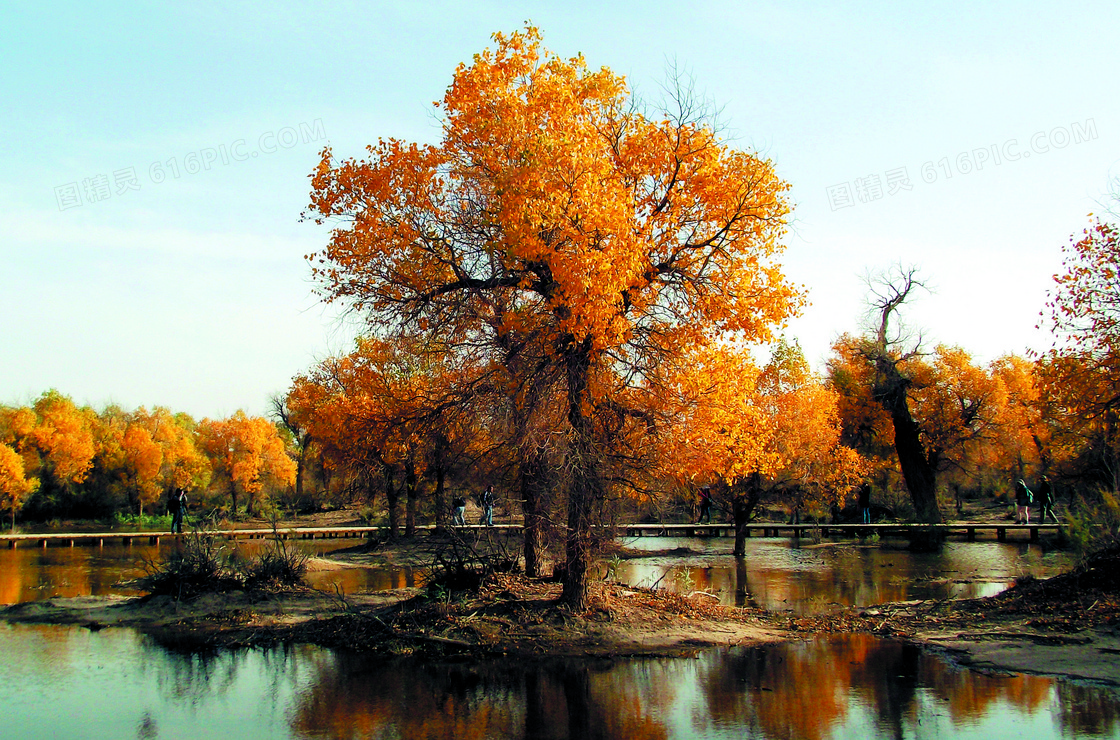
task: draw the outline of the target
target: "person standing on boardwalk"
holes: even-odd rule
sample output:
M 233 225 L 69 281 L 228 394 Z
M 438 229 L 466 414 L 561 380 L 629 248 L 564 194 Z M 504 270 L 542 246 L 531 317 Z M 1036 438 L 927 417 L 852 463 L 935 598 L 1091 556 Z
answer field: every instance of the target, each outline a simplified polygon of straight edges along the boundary
M 860 511 L 861 519 L 862 523 L 866 524 L 870 524 L 870 503 L 871 485 L 865 482 L 861 484 L 858 490 L 858 507 Z
M 704 486 L 700 489 L 699 498 L 700 513 L 696 523 L 699 524 L 702 522 L 711 524 L 711 491 L 710 486 Z
M 1030 490 L 1026 485 L 1024 480 L 1020 478 L 1015 485 L 1016 519 L 1016 524 L 1029 524 L 1029 507 L 1033 499 L 1033 495 Z
M 454 497 L 452 503 L 453 508 L 452 525 L 466 526 L 465 516 L 466 500 L 461 494 Z
M 183 518 L 187 507 L 187 499 L 184 488 L 176 488 L 172 492 L 168 500 L 168 510 L 172 517 L 171 528 L 172 533 L 182 533 Z
M 1038 490 L 1038 495 L 1040 506 L 1039 524 L 1046 523 L 1046 518 L 1048 515 L 1055 525 L 1058 521 L 1053 511 L 1055 501 L 1051 484 L 1047 475 L 1043 475 Z
M 480 523 L 489 526 L 493 526 L 493 518 L 494 498 L 493 485 L 488 485 L 480 497 L 480 502 L 483 512 Z

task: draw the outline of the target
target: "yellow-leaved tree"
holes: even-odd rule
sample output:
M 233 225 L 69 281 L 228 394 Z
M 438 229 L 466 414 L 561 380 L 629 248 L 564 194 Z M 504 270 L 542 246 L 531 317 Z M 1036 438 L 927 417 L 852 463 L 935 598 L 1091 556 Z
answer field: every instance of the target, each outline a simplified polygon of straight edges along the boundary
M 547 350 L 547 371 L 555 371 L 561 387 L 567 502 L 563 600 L 577 609 L 587 605 L 594 510 L 612 484 L 605 472 L 617 424 L 638 419 L 624 405 L 633 390 L 638 397 L 656 368 L 682 363 L 692 348 L 713 346 L 722 338 L 746 344 L 770 341 L 773 329 L 797 311 L 801 299 L 775 263 L 790 206 L 771 162 L 724 142 L 687 90 L 671 97 L 664 109 L 647 111 L 631 95 L 623 78 L 606 69 L 590 69 L 582 57 L 563 59 L 543 48 L 538 30 L 529 26 L 519 33 L 494 35 L 495 45 L 459 67 L 439 107 L 442 141 L 428 146 L 389 138 L 369 147 L 366 160 L 337 160 L 328 148 L 312 178 L 311 217 L 336 224 L 326 248 L 310 257 L 323 297 L 363 313 L 379 333 L 438 337 L 448 345 L 476 342 L 492 332 L 495 306 L 504 306 L 504 321 Z
M 34 481 L 27 478 L 24 469 L 23 458 L 13 448 L 6 444 L 0 443 L 0 504 L 10 512 L 12 532 L 15 528 L 15 516 L 26 496 L 34 487 Z

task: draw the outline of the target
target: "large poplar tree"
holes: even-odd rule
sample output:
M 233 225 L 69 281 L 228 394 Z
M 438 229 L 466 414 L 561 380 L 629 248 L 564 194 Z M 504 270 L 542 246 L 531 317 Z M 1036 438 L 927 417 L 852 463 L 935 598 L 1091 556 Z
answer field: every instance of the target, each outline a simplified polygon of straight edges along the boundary
M 608 492 L 607 454 L 618 427 L 597 416 L 606 408 L 626 420 L 630 411 L 607 401 L 646 383 L 657 368 L 681 362 L 684 353 L 732 339 L 747 343 L 770 341 L 772 329 L 794 313 L 801 299 L 774 263 L 788 210 L 784 184 L 768 161 L 724 143 L 688 94 L 671 96 L 676 109 L 647 115 L 631 96 L 623 79 L 606 69 L 590 70 L 581 57 L 562 59 L 541 48 L 539 31 L 529 26 L 521 33 L 494 36 L 495 46 L 460 67 L 438 108 L 443 128 L 441 142 L 427 146 L 388 138 L 368 148 L 368 159 L 338 161 L 328 148 L 313 176 L 311 216 L 337 224 L 325 249 L 310 256 L 323 296 L 365 314 L 376 331 L 438 337 L 442 343 L 473 342 L 494 332 L 496 306 L 503 309 L 499 330 L 514 329 L 548 351 L 548 364 L 563 384 L 560 432 L 567 438 L 564 481 L 568 508 L 563 600 L 576 609 L 586 606 L 593 510 Z

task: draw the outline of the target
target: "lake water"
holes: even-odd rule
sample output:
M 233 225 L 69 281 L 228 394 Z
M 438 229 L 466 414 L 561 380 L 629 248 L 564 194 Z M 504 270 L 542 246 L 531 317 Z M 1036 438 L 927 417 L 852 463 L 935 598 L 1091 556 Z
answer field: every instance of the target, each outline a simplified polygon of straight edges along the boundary
M 0 735 L 12 738 L 240 738 L 454 738 L 611 739 L 772 738 L 776 739 L 977 738 L 981 740 L 1120 737 L 1120 696 L 1108 690 L 1033 676 L 985 674 L 962 670 L 908 645 L 860 635 L 759 647 L 701 651 L 694 658 L 423 663 L 404 659 L 388 660 L 307 646 L 185 655 L 163 648 L 132 630 L 0 626 Z
M 643 538 L 624 541 L 629 548 L 655 551 L 686 547 L 693 554 L 620 561 L 614 564 L 612 577 L 630 585 L 660 587 L 680 591 L 708 591 L 726 604 L 752 603 L 776 612 L 813 613 L 845 606 L 861 606 L 912 599 L 990 596 L 1008 587 L 1020 576 L 1049 577 L 1070 565 L 1067 553 L 1044 551 L 1037 543 L 949 542 L 938 553 L 914 553 L 891 543 L 870 547 L 851 541 L 821 545 L 784 538 L 754 538 L 747 540 L 747 557 L 738 560 L 730 555 L 732 540 L 717 538 Z M 0 603 L 16 603 L 60 596 L 76 596 L 138 593 L 126 583 L 144 574 L 144 566 L 176 546 L 167 542 L 160 545 L 120 545 L 0 549 Z M 335 583 L 347 593 L 422 585 L 422 574 L 419 568 L 355 568 L 310 573 L 309 580 L 316 588 L 331 589 Z M 315 556 L 329 556 L 330 551 L 353 546 L 360 540 L 313 540 L 292 542 Z M 242 541 L 238 547 L 250 549 L 261 547 L 260 541 Z
M 189 655 L 169 649 L 132 630 L 0 625 L 0 738 L 484 738 L 784 738 L 814 740 L 854 738 L 1120 738 L 1120 693 L 1115 689 L 1034 676 L 981 673 L 962 669 L 910 646 L 861 634 L 759 647 L 699 651 L 693 658 L 432 663 L 384 659 L 308 646 Z M 634 584 L 708 591 L 727 603 L 748 603 L 800 613 L 904 599 L 981 595 L 1003 589 L 1019 575 L 1048 576 L 1066 566 L 1066 557 L 1029 544 L 949 542 L 937 555 L 847 543 L 825 546 L 774 538 L 748 540 L 748 558 L 729 557 L 730 540 L 641 538 L 627 545 L 652 550 L 687 547 L 692 555 L 615 562 L 612 577 Z M 0 602 L 128 591 L 115 585 L 143 573 L 142 560 L 158 557 L 159 547 L 119 546 L 0 550 Z M 418 584 L 418 572 L 354 569 L 316 574 L 322 588 L 337 581 L 347 592 Z M 301 542 L 316 555 L 353 545 L 354 541 Z

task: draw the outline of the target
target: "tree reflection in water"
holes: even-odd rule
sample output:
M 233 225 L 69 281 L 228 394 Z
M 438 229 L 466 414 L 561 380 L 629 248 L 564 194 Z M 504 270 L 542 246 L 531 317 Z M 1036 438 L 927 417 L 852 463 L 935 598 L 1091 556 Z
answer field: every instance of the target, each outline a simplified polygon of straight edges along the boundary
M 984 735 L 984 723 L 1031 725 L 1032 740 L 1044 739 L 1035 720 L 1052 712 L 1051 737 L 1114 733 L 1120 729 L 1118 696 L 1107 691 L 1065 684 L 1043 677 L 981 674 L 957 668 L 908 645 L 859 634 L 831 639 L 702 653 L 697 658 L 600 661 L 499 662 L 482 664 L 424 665 L 405 660 L 386 662 L 342 653 L 324 669 L 292 713 L 292 729 L 300 736 L 339 738 L 386 736 L 417 738 L 662 738 L 725 737 L 730 732 L 752 737 L 820 739 L 842 737 L 911 737 L 931 732 Z
M 393 660 L 308 646 L 199 653 L 162 647 L 130 630 L 14 626 L 0 626 L 0 706 L 9 707 L 4 727 L 14 737 L 161 737 L 436 738 L 634 738 L 641 740 L 742 737 L 803 739 L 1030 736 L 1031 740 L 1065 737 L 1117 736 L 1120 732 L 1120 698 L 1115 691 L 1032 676 L 984 674 L 963 670 L 908 645 L 862 635 L 700 652 L 692 658 L 521 660 L 433 663 L 401 658 Z

